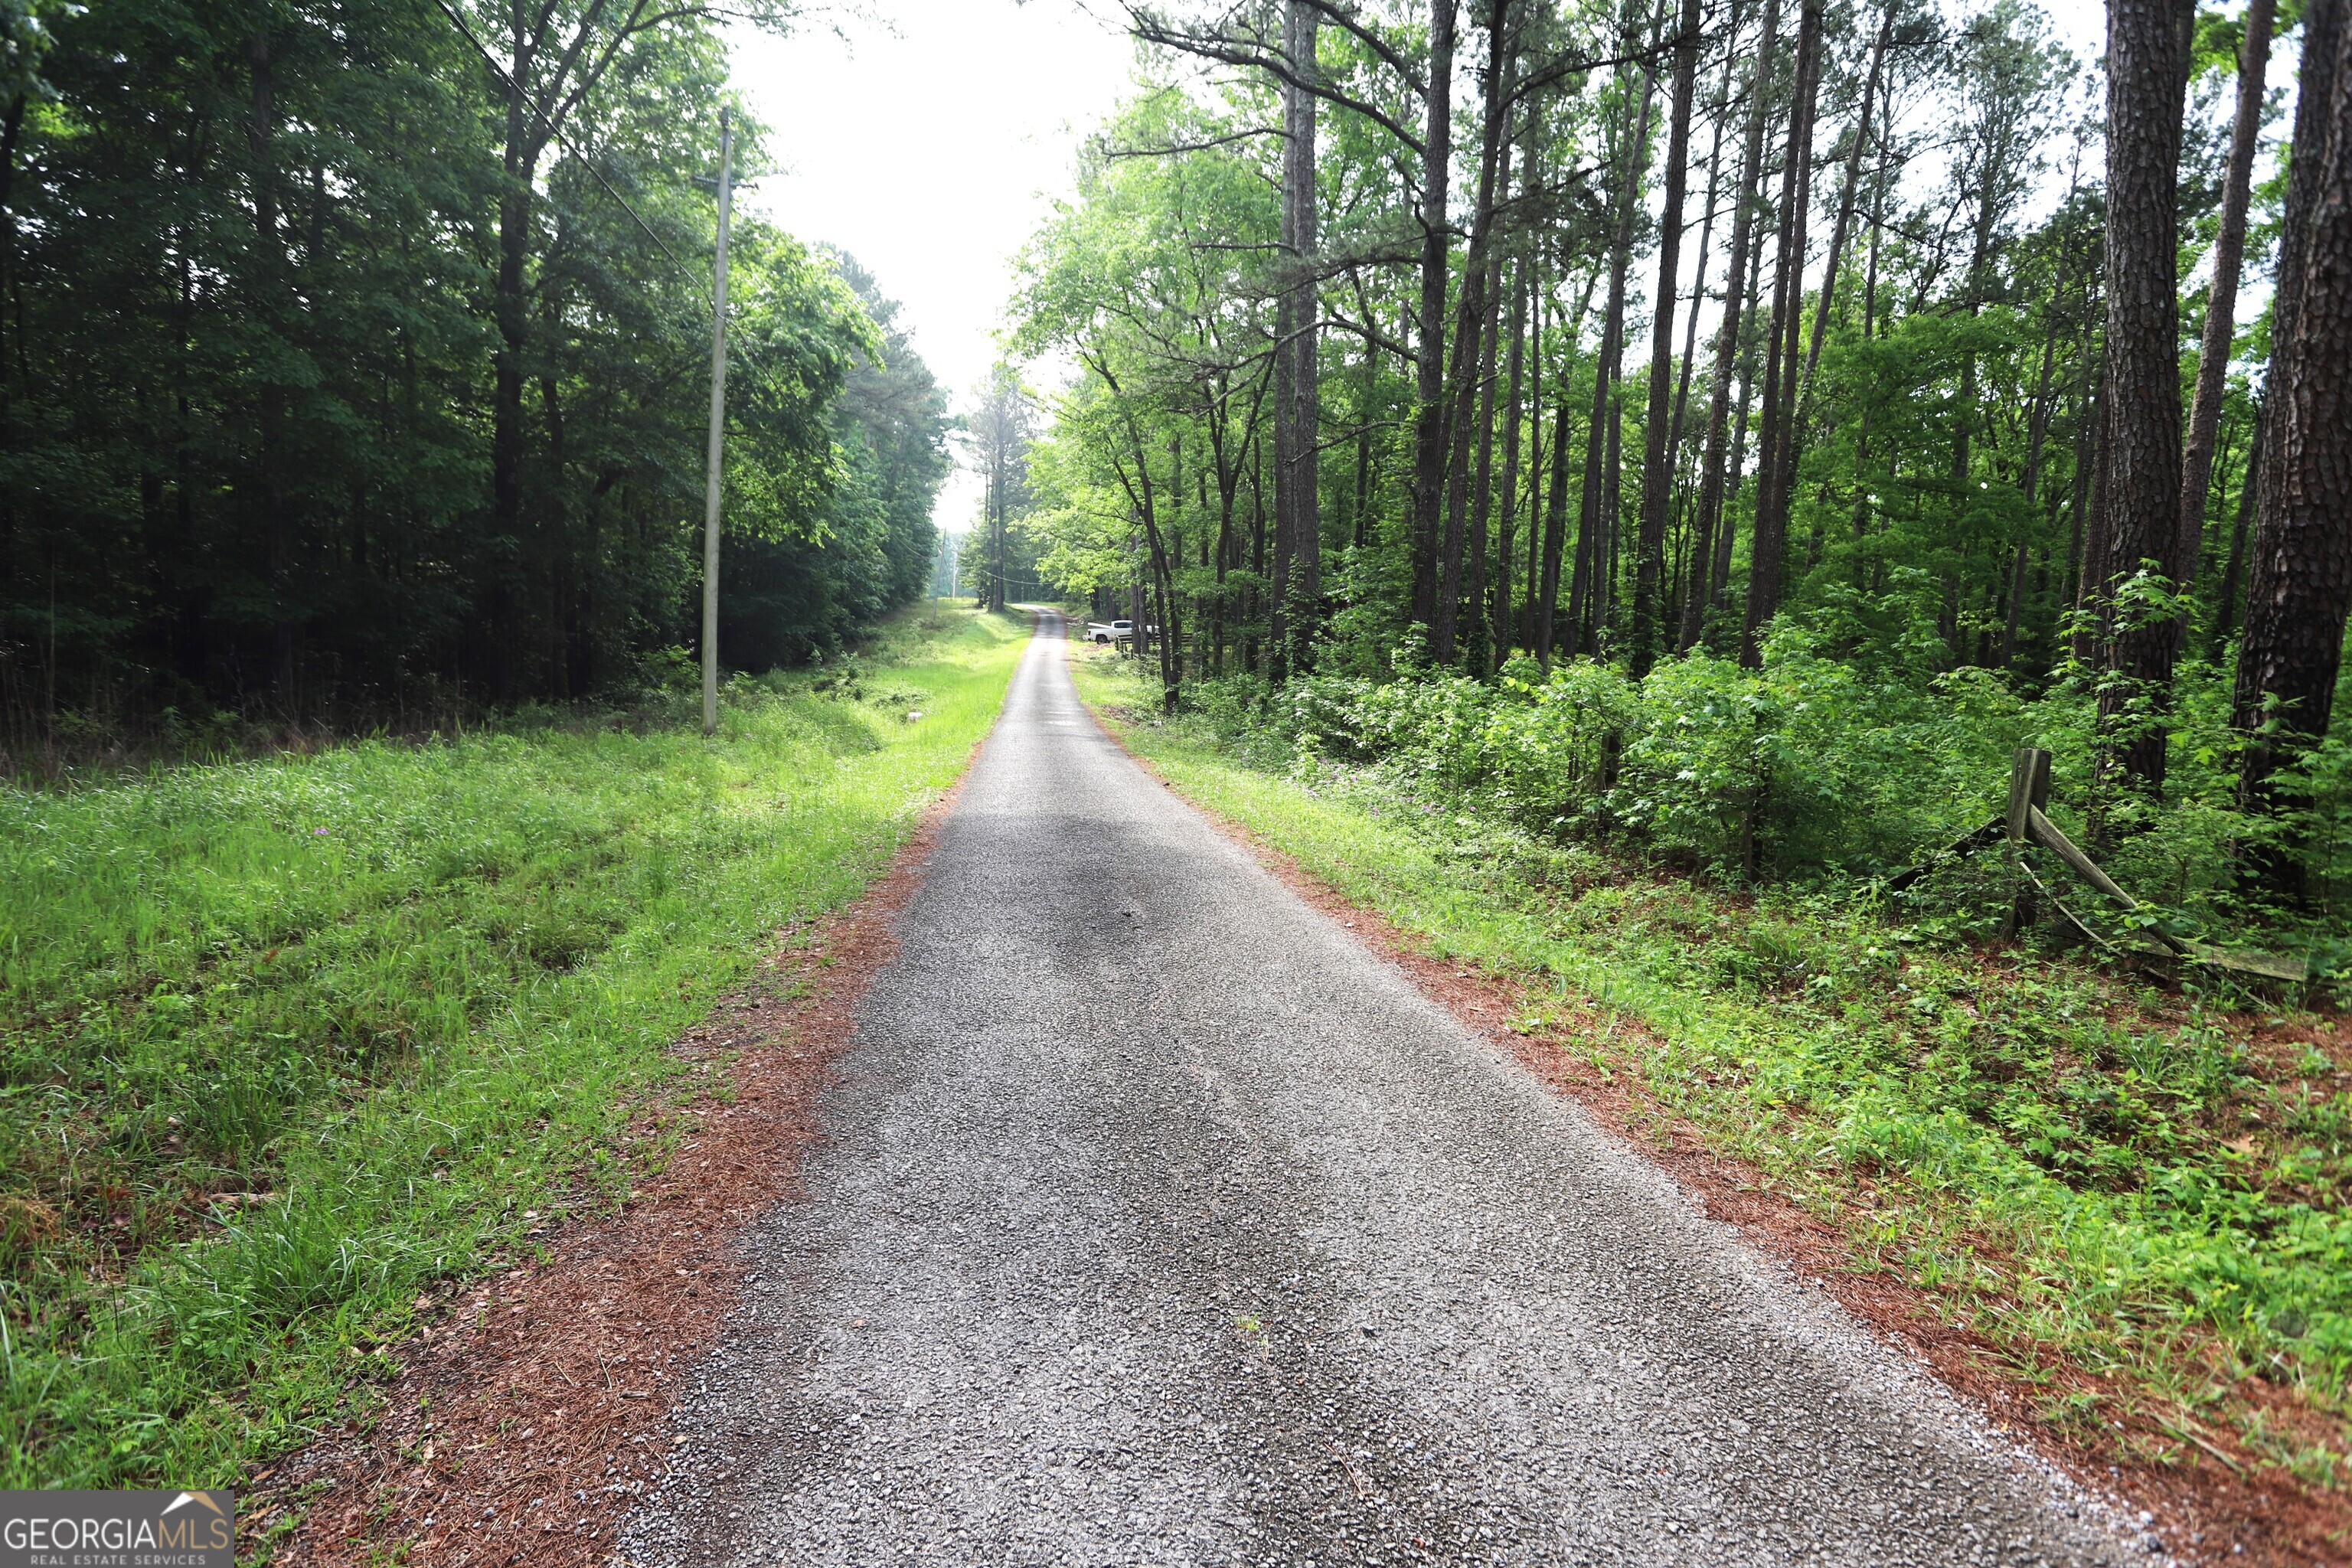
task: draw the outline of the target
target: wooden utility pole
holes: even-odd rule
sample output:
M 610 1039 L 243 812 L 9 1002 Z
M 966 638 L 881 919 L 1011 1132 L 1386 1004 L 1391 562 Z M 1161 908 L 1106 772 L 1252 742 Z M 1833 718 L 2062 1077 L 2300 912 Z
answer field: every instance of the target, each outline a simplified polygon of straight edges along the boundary
M 726 362 L 725 337 L 728 280 L 727 258 L 731 195 L 731 125 L 728 110 L 722 107 L 720 117 L 721 142 L 718 189 L 718 215 L 714 277 L 714 321 L 708 452 L 701 645 L 704 734 L 714 734 L 717 723 L 719 543 L 723 483 L 722 462 Z

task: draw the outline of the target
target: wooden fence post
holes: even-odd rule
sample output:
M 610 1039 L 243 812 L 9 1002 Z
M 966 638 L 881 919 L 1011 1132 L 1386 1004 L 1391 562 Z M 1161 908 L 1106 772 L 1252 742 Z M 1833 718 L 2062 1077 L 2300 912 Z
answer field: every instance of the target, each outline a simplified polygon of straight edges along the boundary
M 2012 846 L 2026 842 L 2032 811 L 2046 807 L 2050 793 L 2052 754 L 2046 751 L 2030 747 L 2020 747 L 2014 752 L 2006 821 L 2007 836 Z
M 2019 853 L 2028 838 L 2032 816 L 2048 801 L 2052 757 L 2050 752 L 2022 745 L 2014 751 L 2005 825 L 2008 846 L 2007 853 L 2011 871 L 2012 895 L 2002 924 L 2001 940 L 2008 941 L 2034 918 L 2032 900 Z
M 2139 903 L 2068 838 L 2045 815 L 2051 790 L 2052 753 L 2039 748 L 2021 746 L 2014 751 L 2006 816 L 1994 819 L 1887 881 L 1886 893 L 1900 896 L 1945 859 L 1968 857 L 2005 840 L 2016 891 L 2003 922 L 2002 938 L 2007 941 L 2033 914 L 2029 888 L 2047 897 L 2056 914 L 2080 933 L 2121 957 L 2126 952 L 2095 932 L 2034 879 L 2022 853 L 2029 843 L 2048 850 L 2082 879 L 2129 915 L 2139 910 Z M 2148 926 L 2145 933 L 2175 958 L 2289 984 L 2305 984 L 2309 967 L 2304 959 L 2262 953 L 2231 952 L 2173 934 L 2159 926 Z

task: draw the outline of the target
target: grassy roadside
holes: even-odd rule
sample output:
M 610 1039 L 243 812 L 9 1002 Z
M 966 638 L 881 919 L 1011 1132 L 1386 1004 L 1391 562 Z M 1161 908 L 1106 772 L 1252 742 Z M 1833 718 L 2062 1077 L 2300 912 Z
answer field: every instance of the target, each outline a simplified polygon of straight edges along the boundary
M 731 685 L 716 740 L 705 742 L 686 710 L 416 746 L 361 743 L 313 756 L 172 770 L 68 794 L 0 793 L 0 1488 L 225 1483 L 310 1433 L 367 1370 L 366 1347 L 400 1333 L 422 1285 L 473 1272 L 562 1215 L 611 1204 L 647 1152 L 626 1142 L 632 1102 L 660 1093 L 675 1068 L 664 1047 L 742 976 L 777 926 L 840 906 L 860 893 L 992 725 L 1026 635 L 1025 622 L 937 604 L 898 616 L 859 659 L 833 671 Z
M 1528 836 L 1391 773 L 1274 754 L 1197 720 L 1159 718 L 1155 697 L 1119 660 L 1078 655 L 1081 693 L 1181 793 L 1290 854 L 1304 870 L 1447 958 L 1484 966 L 1535 998 L 1514 1025 L 1630 1085 L 1661 1131 L 1678 1121 L 1843 1232 L 1856 1272 L 1890 1272 L 1917 1288 L 1937 1312 L 1987 1340 L 2048 1425 L 2124 1462 L 2175 1468 L 2223 1463 L 2346 1499 L 2352 1336 L 2352 1050 L 2339 1019 L 2279 1010 L 2241 1012 L 2246 999 L 2170 995 L 2084 965 L 1970 947 L 1835 889 L 1744 895 Z

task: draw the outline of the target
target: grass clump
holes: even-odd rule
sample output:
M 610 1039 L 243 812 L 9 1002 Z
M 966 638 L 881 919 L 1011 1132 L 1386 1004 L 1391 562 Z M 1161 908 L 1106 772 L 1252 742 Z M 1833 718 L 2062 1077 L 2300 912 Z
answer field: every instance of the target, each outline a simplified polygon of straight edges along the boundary
M 1990 1339 L 2058 1426 L 2144 1459 L 2197 1463 L 2205 1433 L 2233 1426 L 2246 1452 L 2321 1487 L 2346 1487 L 2352 1339 L 2352 1054 L 2338 1019 L 2239 994 L 2165 991 L 2124 973 L 1970 941 L 1973 927 L 1887 906 L 1861 879 L 1743 887 L 1593 836 L 1532 826 L 1491 795 L 1428 766 L 1434 742 L 1399 761 L 1284 743 L 1214 708 L 1169 719 L 1117 659 L 1081 659 L 1081 689 L 1179 790 L 1292 855 L 1306 870 L 1452 959 L 1517 981 L 1528 1000 L 1515 1026 L 1591 1058 L 1667 1124 L 1679 1121 L 1846 1231 L 1855 1270 L 1892 1272 L 1922 1289 L 1938 1312 Z
M 898 616 L 862 657 L 863 682 L 804 674 L 731 682 L 717 738 L 702 738 L 691 697 L 654 693 L 634 711 L 414 745 L 362 742 L 314 755 L 160 771 L 67 793 L 0 793 L 0 1487 L 224 1483 L 314 1429 L 339 1407 L 359 1348 L 401 1331 L 420 1288 L 475 1271 L 572 1209 L 595 1209 L 624 1191 L 639 1154 L 626 1140 L 631 1110 L 676 1070 L 664 1047 L 746 973 L 770 932 L 856 896 L 992 723 L 1024 636 L 1021 621 L 934 606 Z

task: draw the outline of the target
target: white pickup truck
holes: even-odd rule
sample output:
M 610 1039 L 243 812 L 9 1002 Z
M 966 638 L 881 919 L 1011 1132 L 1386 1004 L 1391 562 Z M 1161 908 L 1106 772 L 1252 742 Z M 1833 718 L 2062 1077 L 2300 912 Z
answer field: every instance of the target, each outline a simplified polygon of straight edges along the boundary
M 1101 646 L 1127 641 L 1132 636 L 1132 621 L 1123 618 L 1109 622 L 1091 622 L 1087 625 L 1087 635 L 1089 641 Z

